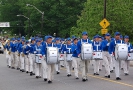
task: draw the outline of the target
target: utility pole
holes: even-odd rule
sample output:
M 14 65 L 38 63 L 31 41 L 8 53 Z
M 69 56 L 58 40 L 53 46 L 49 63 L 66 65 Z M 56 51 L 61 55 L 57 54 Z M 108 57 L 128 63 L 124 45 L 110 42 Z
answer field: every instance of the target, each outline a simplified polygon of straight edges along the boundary
M 104 18 L 106 18 L 106 2 L 108 1 L 104 0 Z

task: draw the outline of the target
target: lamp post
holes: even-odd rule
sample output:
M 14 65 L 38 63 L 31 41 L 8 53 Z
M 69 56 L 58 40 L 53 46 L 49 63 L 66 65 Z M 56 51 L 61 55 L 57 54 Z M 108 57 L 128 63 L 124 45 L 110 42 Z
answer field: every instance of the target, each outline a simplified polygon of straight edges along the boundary
M 41 19 L 42 17 L 41 28 L 41 35 L 42 37 L 43 25 L 44 14 L 45 13 L 40 10 L 35 6 L 30 4 L 25 4 L 28 6 L 30 6 L 34 8 L 40 13 L 42 14 L 42 15 Z
M 30 38 L 30 18 L 29 18 L 24 15 L 17 15 L 19 18 L 21 16 L 27 19 L 28 19 L 28 34 Z

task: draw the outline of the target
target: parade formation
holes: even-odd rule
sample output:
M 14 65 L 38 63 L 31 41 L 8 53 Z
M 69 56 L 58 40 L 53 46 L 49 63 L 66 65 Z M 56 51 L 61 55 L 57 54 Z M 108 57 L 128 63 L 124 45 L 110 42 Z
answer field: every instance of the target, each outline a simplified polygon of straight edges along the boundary
M 123 37 L 120 32 L 115 32 L 113 37 L 108 33 L 106 33 L 104 37 L 97 35 L 94 36 L 91 40 L 88 35 L 88 32 L 84 31 L 82 33 L 82 37 L 80 38 L 73 36 L 71 37 L 73 38 L 67 38 L 65 39 L 57 37 L 56 38 L 49 35 L 44 37 L 44 39 L 39 37 L 32 37 L 31 39 L 27 40 L 23 36 L 20 38 L 14 38 L 8 39 L 4 47 L 6 50 L 6 59 L 8 68 L 19 70 L 22 72 L 25 72 L 31 76 L 35 76 L 35 78 L 43 78 L 45 82 L 48 81 L 48 83 L 52 83 L 54 79 L 54 74 L 56 70 L 56 74 L 61 74 L 61 68 L 66 68 L 66 76 L 70 77 L 71 75 L 72 77 L 72 72 L 70 71 L 74 70 L 74 75 L 77 80 L 79 79 L 79 72 L 83 73 L 82 74 L 82 81 L 84 82 L 89 81 L 88 79 L 89 67 L 91 65 L 93 65 L 94 71 L 93 75 L 99 75 L 102 68 L 104 65 L 105 71 L 105 78 L 109 78 L 111 77 L 111 73 L 115 73 L 116 77 L 116 80 L 121 80 L 120 71 L 120 69 L 123 69 L 125 76 L 128 76 L 129 74 L 130 61 L 133 60 L 133 49 L 132 45 L 129 41 L 129 36 L 126 35 Z

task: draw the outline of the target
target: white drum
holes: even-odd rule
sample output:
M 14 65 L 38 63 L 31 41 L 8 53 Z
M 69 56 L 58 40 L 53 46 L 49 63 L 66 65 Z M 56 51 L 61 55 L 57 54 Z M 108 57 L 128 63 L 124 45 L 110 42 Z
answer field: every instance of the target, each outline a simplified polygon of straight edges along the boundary
M 81 52 L 81 60 L 91 60 L 93 56 L 93 53 L 92 44 L 84 43 L 83 45 L 82 43 Z
M 128 56 L 128 48 L 127 44 L 116 44 L 115 51 L 115 59 L 118 60 L 127 60 Z
M 43 63 L 42 62 L 42 55 L 40 54 L 36 54 L 35 57 L 35 62 L 39 64 Z
M 93 60 L 103 60 L 102 53 L 103 52 L 93 52 Z
M 66 54 L 66 60 L 67 62 L 71 62 L 72 60 L 72 54 Z
M 58 61 L 64 61 L 64 55 L 63 54 L 59 54 L 58 59 Z
M 54 47 L 47 47 L 46 60 L 47 64 L 56 64 L 58 61 L 58 48 Z
M 128 59 L 126 60 L 132 61 L 133 59 L 133 53 L 128 53 Z

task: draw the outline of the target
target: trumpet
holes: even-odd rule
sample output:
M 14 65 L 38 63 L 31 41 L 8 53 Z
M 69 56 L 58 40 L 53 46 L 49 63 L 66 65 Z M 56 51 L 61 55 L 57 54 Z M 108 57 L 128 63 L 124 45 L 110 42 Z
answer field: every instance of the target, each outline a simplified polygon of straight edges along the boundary
M 21 56 L 24 57 L 24 53 L 22 53 Z
M 8 52 L 9 56 L 11 53 L 9 50 Z

